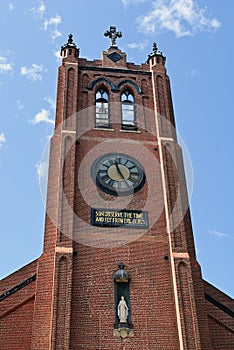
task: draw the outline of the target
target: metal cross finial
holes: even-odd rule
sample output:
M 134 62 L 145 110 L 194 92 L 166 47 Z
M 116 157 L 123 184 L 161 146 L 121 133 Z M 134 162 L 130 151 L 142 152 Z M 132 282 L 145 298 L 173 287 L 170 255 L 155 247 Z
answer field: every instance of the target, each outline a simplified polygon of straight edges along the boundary
M 116 39 L 122 37 L 122 32 L 120 31 L 117 32 L 115 26 L 110 26 L 110 30 L 106 30 L 104 33 L 104 35 L 109 37 L 111 41 L 111 46 L 113 46 L 117 47 L 116 43 Z

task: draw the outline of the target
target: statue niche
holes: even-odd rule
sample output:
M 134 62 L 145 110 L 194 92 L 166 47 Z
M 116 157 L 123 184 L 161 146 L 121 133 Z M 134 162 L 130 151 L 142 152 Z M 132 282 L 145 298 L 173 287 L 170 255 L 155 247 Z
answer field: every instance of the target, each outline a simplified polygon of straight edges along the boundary
M 114 336 L 124 338 L 133 336 L 133 325 L 131 321 L 130 295 L 129 286 L 130 281 L 130 277 L 129 272 L 124 269 L 125 265 L 121 262 L 119 265 L 119 270 L 116 271 L 114 275 L 114 286 L 115 308 L 115 315 L 114 332 Z

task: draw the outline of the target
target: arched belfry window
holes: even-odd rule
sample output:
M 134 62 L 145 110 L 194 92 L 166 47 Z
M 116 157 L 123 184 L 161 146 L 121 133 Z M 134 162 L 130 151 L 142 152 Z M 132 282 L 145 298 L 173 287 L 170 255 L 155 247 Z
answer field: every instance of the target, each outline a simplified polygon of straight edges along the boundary
M 121 97 L 121 101 L 122 119 L 122 129 L 127 130 L 137 130 L 137 126 L 135 112 L 135 102 L 133 94 L 128 90 L 126 90 L 122 93 Z
M 109 110 L 109 97 L 108 92 L 104 89 L 106 88 L 102 87 L 98 89 L 96 93 L 96 101 L 95 99 L 96 105 L 95 123 L 95 127 L 100 128 L 108 128 L 110 127 Z

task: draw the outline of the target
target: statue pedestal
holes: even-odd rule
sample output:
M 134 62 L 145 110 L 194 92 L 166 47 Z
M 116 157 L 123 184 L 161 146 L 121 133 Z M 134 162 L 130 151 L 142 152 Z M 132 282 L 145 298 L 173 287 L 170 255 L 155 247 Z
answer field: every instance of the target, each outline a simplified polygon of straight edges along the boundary
M 115 337 L 119 337 L 123 339 L 127 338 L 128 337 L 133 337 L 134 335 L 133 326 L 128 323 L 120 322 L 122 323 L 115 324 L 115 328 L 113 333 Z

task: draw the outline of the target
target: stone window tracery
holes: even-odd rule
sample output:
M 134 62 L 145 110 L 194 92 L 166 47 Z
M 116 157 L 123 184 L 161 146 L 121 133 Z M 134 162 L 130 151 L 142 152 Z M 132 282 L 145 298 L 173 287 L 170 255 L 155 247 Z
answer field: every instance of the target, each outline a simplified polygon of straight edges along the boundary
M 122 122 L 122 129 L 125 130 L 137 130 L 137 126 L 135 112 L 135 100 L 133 95 L 129 90 L 125 90 L 121 95 L 121 102 Z
M 95 121 L 95 127 L 98 128 L 110 128 L 109 106 L 109 95 L 105 88 L 103 87 L 102 87 L 97 90 L 96 95 L 95 104 L 96 102 Z

